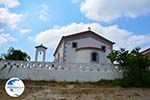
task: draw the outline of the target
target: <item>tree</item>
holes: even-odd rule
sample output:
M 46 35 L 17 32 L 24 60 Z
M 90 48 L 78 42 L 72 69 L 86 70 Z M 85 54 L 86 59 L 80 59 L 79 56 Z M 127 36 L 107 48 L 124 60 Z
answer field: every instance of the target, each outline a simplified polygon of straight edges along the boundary
M 141 86 L 148 83 L 147 82 L 147 81 L 149 82 L 150 80 L 146 80 L 145 79 L 145 74 L 149 73 L 148 67 L 150 66 L 150 61 L 147 57 L 143 55 L 139 52 L 140 48 L 136 48 L 130 51 L 132 52 L 129 52 L 129 50 L 121 49 L 118 51 L 113 51 L 113 52 L 109 54 L 108 58 L 113 62 L 115 61 L 118 62 L 123 71 L 123 79 L 125 80 L 125 84 L 129 86 Z M 146 83 L 144 83 L 145 81 Z
M 113 64 L 115 60 L 116 62 L 117 59 L 116 58 L 118 54 L 118 51 L 114 50 L 109 54 L 109 56 L 108 57 Z
M 0 58 L 0 59 L 5 60 L 16 60 L 29 61 L 30 60 L 30 56 L 28 56 L 28 54 L 24 52 L 20 51 L 22 50 L 16 49 L 15 49 L 11 47 L 11 48 L 8 49 L 7 53 L 2 54 Z

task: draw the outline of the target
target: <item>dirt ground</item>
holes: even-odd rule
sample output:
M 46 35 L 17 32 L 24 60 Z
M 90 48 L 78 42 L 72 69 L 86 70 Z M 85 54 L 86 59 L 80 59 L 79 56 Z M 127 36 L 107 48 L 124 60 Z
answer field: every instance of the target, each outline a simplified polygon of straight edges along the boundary
M 14 98 L 11 97 L 7 95 L 4 89 L 5 83 L 7 81 L 0 81 L 0 100 L 150 100 L 150 88 L 122 88 L 117 86 L 113 86 L 107 83 L 98 83 L 94 84 L 88 83 L 68 83 L 64 82 L 58 83 L 54 82 L 36 81 L 24 81 L 25 85 L 25 89 L 24 93 L 20 97 Z

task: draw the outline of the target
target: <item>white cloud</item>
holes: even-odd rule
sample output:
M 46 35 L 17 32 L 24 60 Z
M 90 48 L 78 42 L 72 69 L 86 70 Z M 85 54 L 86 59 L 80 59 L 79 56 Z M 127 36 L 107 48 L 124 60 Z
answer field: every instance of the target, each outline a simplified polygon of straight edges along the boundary
M 40 20 L 45 21 L 47 21 L 48 20 L 50 16 L 49 13 L 48 6 L 44 4 L 43 3 L 40 7 L 39 11 L 39 15 L 38 15 Z
M 17 28 L 16 27 L 21 21 L 21 19 L 23 15 L 9 12 L 8 9 L 4 8 L 0 8 L 0 23 L 5 25 L 8 26 L 13 29 L 13 28 Z
M 42 43 L 47 46 L 51 48 L 55 48 L 57 45 L 61 37 L 67 35 L 83 31 L 87 30 L 89 26 L 90 26 L 92 30 L 104 37 L 112 41 L 116 42 L 115 46 L 115 49 L 119 49 L 121 47 L 128 48 L 126 49 L 131 49 L 137 46 L 141 46 L 145 45 L 146 46 L 150 46 L 150 35 L 136 35 L 131 32 L 126 31 L 128 30 L 121 29 L 116 25 L 109 26 L 105 27 L 97 23 L 91 23 L 87 24 L 81 23 L 74 23 L 64 26 L 56 26 L 51 29 L 46 30 L 37 34 L 37 35 L 33 37 L 30 37 L 28 38 L 38 44 L 40 44 Z
M 121 17 L 129 17 L 134 18 L 139 16 L 142 15 L 149 13 L 150 13 L 150 0 L 82 0 L 80 7 L 81 12 L 85 14 L 86 17 L 91 19 L 94 20 L 99 21 L 103 21 L 108 22 Z
M 32 29 L 21 29 L 19 30 L 22 35 L 24 35 L 32 31 L 30 30 Z
M 5 29 L 1 29 L 0 27 L 0 32 L 3 32 L 4 30 Z
M 16 39 L 9 34 L 5 34 L 3 33 L 1 34 L 0 35 L 0 45 L 4 44 L 10 41 L 15 41 Z
M 73 23 L 70 25 L 65 26 L 59 27 L 61 26 L 55 26 L 51 29 L 47 30 L 44 31 L 39 33 L 33 38 L 30 37 L 30 40 L 34 40 L 34 42 L 38 43 L 36 44 L 40 44 L 42 43 L 50 47 L 55 47 L 59 40 L 60 40 L 61 36 L 66 35 L 73 34 L 71 33 L 77 32 L 81 32 L 79 31 L 83 30 L 83 26 L 85 30 L 86 28 L 87 30 L 87 26 L 82 25 L 84 24 L 82 23 L 79 24 Z
M 13 8 L 19 6 L 20 4 L 18 0 L 0 0 L 0 5 L 5 5 L 6 8 Z

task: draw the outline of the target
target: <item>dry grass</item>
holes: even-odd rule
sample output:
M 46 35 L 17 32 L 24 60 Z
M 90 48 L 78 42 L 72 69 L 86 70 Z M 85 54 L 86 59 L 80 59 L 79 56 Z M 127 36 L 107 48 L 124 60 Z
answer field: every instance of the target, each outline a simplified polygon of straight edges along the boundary
M 113 86 L 111 83 L 103 81 L 102 82 L 92 83 L 83 83 L 75 82 L 77 83 L 71 82 L 70 83 L 64 82 L 59 82 L 35 81 L 30 81 L 28 80 L 24 81 L 25 85 L 25 89 L 24 94 L 17 98 L 13 98 L 7 95 L 4 89 L 5 83 L 6 81 L 4 80 L 2 81 L 0 81 L 0 100 L 150 100 L 150 88 L 120 88 L 122 87 Z

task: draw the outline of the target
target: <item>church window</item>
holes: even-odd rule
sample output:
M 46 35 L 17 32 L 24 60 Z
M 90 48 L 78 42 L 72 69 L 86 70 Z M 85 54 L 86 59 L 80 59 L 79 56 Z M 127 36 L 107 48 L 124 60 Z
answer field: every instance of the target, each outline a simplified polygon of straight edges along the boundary
M 99 62 L 99 54 L 96 52 L 92 52 L 91 55 L 91 62 Z
M 77 48 L 77 42 L 73 42 L 72 45 L 73 48 Z

